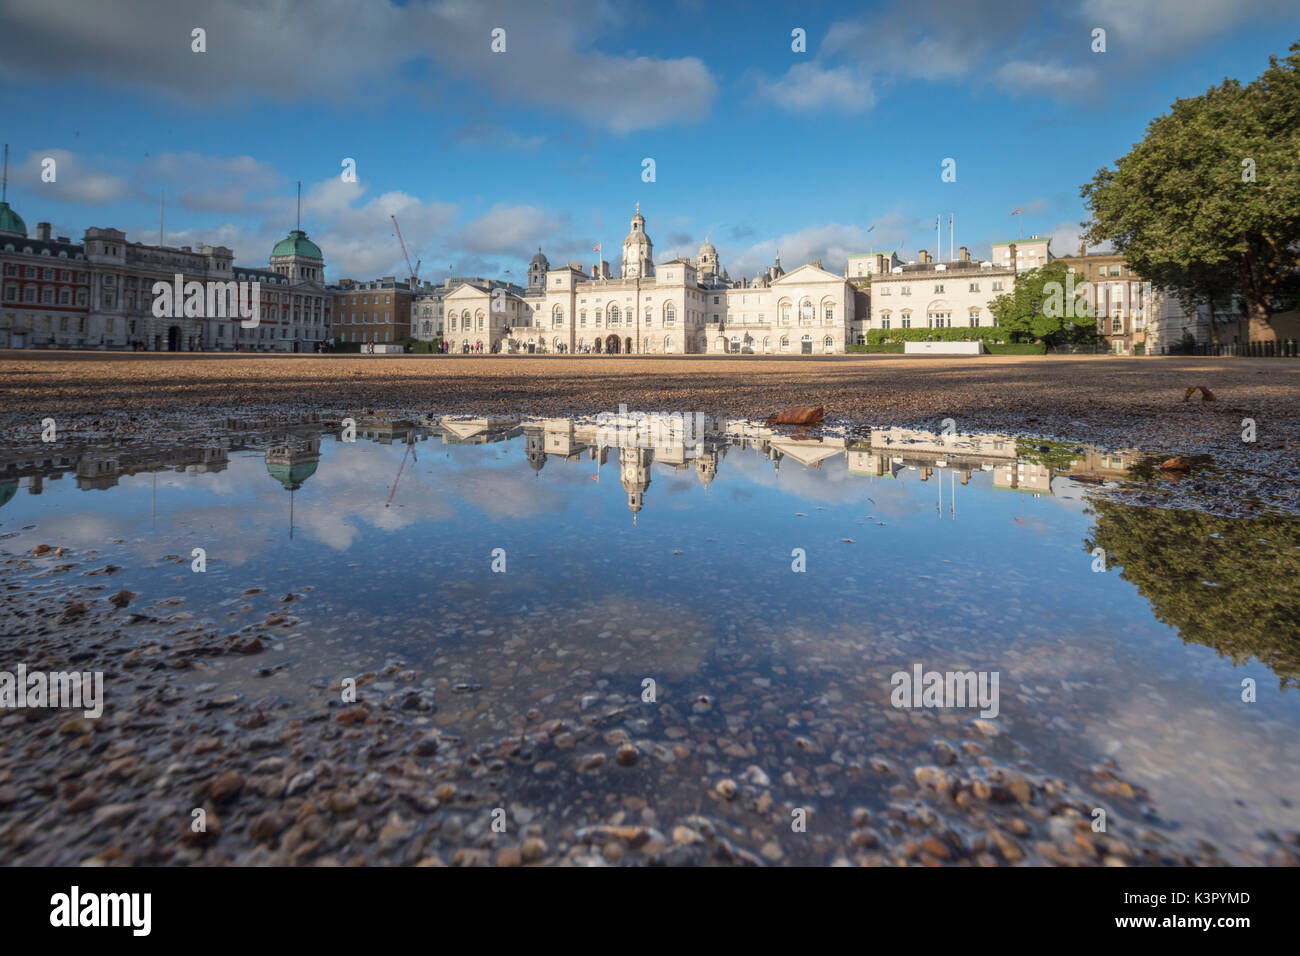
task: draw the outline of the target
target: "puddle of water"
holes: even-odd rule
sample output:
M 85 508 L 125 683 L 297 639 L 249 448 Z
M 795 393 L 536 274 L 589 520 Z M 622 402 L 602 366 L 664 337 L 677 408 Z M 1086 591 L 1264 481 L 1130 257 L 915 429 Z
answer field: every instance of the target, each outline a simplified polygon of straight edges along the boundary
M 361 423 L 352 443 L 317 425 L 245 429 L 182 444 L 72 448 L 9 457 L 0 471 L 0 551 L 10 582 L 6 599 L 56 606 L 82 586 L 134 592 L 138 627 L 119 627 L 113 640 L 124 648 L 173 650 L 194 634 L 261 636 L 261 654 L 197 655 L 171 681 L 183 691 L 273 701 L 289 718 L 340 705 L 341 679 L 363 675 L 359 696 L 443 733 L 460 756 L 479 752 L 497 775 L 496 798 L 557 843 L 565 827 L 641 821 L 663 829 L 710 819 L 742 853 L 769 862 L 826 862 L 876 853 L 942 861 L 993 853 L 988 823 L 1018 819 L 1019 844 L 1031 862 L 1057 862 L 1077 841 L 1057 824 L 1105 809 L 1110 832 L 1133 849 L 1162 845 L 1237 862 L 1263 862 L 1276 835 L 1300 830 L 1299 639 L 1300 521 L 1234 520 L 1096 498 L 1097 483 L 1122 480 L 1140 456 L 1076 446 L 1038 446 L 1003 435 L 943 436 L 895 427 L 850 437 L 711 420 L 698 435 L 619 435 L 590 421 L 460 419 Z M 896 674 L 926 671 L 998 674 L 997 713 L 980 725 L 980 707 L 902 708 L 891 702 Z M 788 823 L 801 807 L 817 822 L 802 833 Z M 194 548 L 205 552 L 205 573 L 191 571 Z M 40 544 L 67 549 L 32 557 Z

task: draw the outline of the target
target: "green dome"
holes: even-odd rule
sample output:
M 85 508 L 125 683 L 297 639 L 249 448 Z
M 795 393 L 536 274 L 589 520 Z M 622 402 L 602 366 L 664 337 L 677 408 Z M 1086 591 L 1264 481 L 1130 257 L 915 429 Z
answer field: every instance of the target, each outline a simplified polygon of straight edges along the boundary
M 26 238 L 27 230 L 24 220 L 11 208 L 7 202 L 0 202 L 0 233 L 16 233 Z
M 306 233 L 300 230 L 292 230 L 286 238 L 277 243 L 272 252 L 272 256 L 295 255 L 320 259 L 324 259 L 320 249 L 315 243 L 308 239 Z

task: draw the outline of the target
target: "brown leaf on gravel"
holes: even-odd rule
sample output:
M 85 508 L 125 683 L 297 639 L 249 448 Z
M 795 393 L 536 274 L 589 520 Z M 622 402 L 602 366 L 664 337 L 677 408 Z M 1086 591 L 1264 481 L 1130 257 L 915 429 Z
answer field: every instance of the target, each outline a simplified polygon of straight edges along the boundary
M 1206 386 L 1191 386 L 1186 388 L 1183 401 L 1185 402 L 1199 390 L 1201 392 L 1203 401 L 1217 401 L 1216 396 Z
M 773 416 L 770 416 L 764 421 L 769 424 L 792 425 L 814 424 L 819 423 L 823 420 L 824 412 L 824 405 L 815 407 L 793 407 L 787 408 Z
M 1180 473 L 1189 471 L 1191 466 L 1188 460 L 1180 456 L 1175 456 L 1164 461 L 1160 466 L 1161 472 L 1176 473 Z

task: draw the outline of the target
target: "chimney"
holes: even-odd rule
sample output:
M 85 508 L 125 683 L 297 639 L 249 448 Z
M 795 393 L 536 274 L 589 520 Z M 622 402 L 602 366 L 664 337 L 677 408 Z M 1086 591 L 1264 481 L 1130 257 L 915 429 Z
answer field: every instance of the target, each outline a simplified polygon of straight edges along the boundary
M 927 250 L 922 249 L 918 251 L 918 262 L 922 264 L 926 264 L 930 262 L 930 257 Z
M 875 259 L 875 271 L 882 274 L 886 271 L 885 266 L 885 255 L 877 253 Z
M 1009 244 L 1009 252 L 1010 266 L 1014 271 L 1018 271 L 1017 262 L 1017 248 L 1014 242 Z
M 1087 255 L 1087 247 L 1085 242 L 1081 242 L 1079 246 L 1079 250 L 1078 255 L 1082 257 Z
M 969 249 L 965 246 L 959 247 L 959 260 L 963 262 L 969 262 L 970 258 Z
M 37 225 L 37 239 L 43 241 L 50 241 L 51 237 L 51 224 L 48 222 L 39 222 Z

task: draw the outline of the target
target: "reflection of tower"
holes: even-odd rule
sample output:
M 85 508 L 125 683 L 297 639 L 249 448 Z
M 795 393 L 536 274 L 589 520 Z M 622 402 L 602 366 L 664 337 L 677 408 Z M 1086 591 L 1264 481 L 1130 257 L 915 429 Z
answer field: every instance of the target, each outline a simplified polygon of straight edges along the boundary
M 0 483 L 0 507 L 8 503 L 17 493 L 19 486 L 17 479 Z
M 719 450 L 705 444 L 695 462 L 695 468 L 699 481 L 707 490 L 717 474 L 720 456 Z
M 543 467 L 547 458 L 544 448 L 544 434 L 539 431 L 526 431 L 525 451 L 529 465 L 537 476 Z
M 625 448 L 620 449 L 620 478 L 622 486 L 628 494 L 628 506 L 634 516 L 634 524 L 638 512 L 642 509 L 644 493 L 651 482 L 650 473 L 650 466 L 653 460 L 653 450 L 644 448 Z
M 320 440 L 319 436 L 305 437 L 287 437 L 268 448 L 265 457 L 265 466 L 269 474 L 291 493 L 290 502 L 290 538 L 294 536 L 294 492 L 302 487 L 303 483 L 316 472 L 320 458 L 319 450 Z

